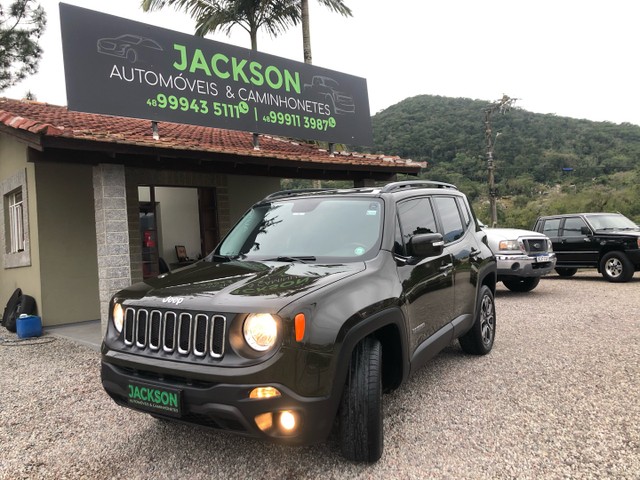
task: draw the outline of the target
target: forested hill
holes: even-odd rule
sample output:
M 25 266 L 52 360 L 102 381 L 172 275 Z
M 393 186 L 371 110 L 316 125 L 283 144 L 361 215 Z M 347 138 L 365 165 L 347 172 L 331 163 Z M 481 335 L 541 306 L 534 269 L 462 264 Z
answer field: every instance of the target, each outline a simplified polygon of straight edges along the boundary
M 494 152 L 496 181 L 499 197 L 499 223 L 505 226 L 529 227 L 538 214 L 562 211 L 620 211 L 640 223 L 640 126 L 581 120 L 547 114 L 535 114 L 519 108 L 515 107 L 504 113 L 495 112 L 490 117 L 495 138 Z M 430 164 L 422 177 L 455 183 L 471 197 L 479 214 L 486 218 L 487 174 L 485 131 L 485 110 L 491 102 L 459 98 L 422 95 L 407 99 L 371 117 L 376 151 L 397 155 L 419 161 L 426 161 Z

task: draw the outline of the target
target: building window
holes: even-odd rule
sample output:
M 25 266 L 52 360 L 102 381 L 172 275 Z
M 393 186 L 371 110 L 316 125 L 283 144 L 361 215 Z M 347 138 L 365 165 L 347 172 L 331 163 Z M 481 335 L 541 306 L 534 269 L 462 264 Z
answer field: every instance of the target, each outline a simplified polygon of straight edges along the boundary
M 31 266 L 29 234 L 29 225 L 26 169 L 22 170 L 12 176 L 0 182 L 0 196 L 4 202 L 0 210 L 0 245 L 4 245 L 3 260 L 4 269 Z
M 16 253 L 23 252 L 25 248 L 25 235 L 23 212 L 23 201 L 22 190 L 20 189 L 7 195 L 8 201 L 8 211 L 9 227 L 8 232 L 9 236 L 8 247 L 8 253 Z

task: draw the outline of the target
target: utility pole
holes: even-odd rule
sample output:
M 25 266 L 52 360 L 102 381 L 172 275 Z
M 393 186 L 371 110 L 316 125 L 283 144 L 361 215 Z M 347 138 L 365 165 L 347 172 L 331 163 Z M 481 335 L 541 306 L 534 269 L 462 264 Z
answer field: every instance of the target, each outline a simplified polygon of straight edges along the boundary
M 495 112 L 504 113 L 509 110 L 516 100 L 504 94 L 501 99 L 488 105 L 485 109 L 485 128 L 486 150 L 489 189 L 490 209 L 491 222 L 490 227 L 497 227 L 497 208 L 496 201 L 497 195 L 495 187 L 495 177 L 494 172 L 495 168 L 493 155 L 494 145 L 494 140 L 499 133 L 494 137 L 491 124 L 491 115 Z

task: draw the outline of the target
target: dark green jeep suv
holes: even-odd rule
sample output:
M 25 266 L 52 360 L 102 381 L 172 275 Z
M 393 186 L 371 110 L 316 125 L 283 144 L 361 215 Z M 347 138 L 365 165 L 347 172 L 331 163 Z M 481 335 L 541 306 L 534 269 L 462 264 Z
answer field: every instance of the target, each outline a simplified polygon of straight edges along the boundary
M 496 261 L 464 195 L 451 185 L 431 182 L 411 181 L 393 183 L 380 188 L 278 192 L 255 204 L 208 257 L 195 264 L 120 291 L 111 299 L 109 326 L 102 346 L 102 384 L 116 403 L 162 418 L 194 423 L 236 433 L 292 444 L 307 444 L 324 441 L 337 422 L 342 452 L 350 460 L 375 462 L 383 452 L 382 392 L 395 389 L 423 364 L 457 338 L 465 352 L 478 355 L 487 354 L 494 344 Z

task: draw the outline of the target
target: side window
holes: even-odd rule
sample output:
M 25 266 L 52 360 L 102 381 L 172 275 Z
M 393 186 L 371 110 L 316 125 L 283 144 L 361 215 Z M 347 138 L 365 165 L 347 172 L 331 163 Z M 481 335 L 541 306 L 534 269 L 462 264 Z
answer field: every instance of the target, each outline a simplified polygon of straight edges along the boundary
M 0 209 L 0 239 L 0 243 L 4 243 L 3 262 L 5 268 L 25 267 L 31 265 L 29 235 L 28 201 L 27 194 L 26 171 L 22 170 L 16 174 L 0 183 L 0 195 L 4 204 Z
M 565 219 L 563 230 L 563 236 L 568 237 L 577 237 L 584 236 L 581 232 L 581 228 L 586 226 L 586 224 L 582 218 L 578 217 L 570 217 Z
M 462 237 L 464 233 L 465 229 L 463 225 L 461 216 L 456 204 L 455 198 L 451 197 L 437 196 L 434 198 L 442 223 L 443 231 L 443 235 L 445 243 L 449 243 Z
M 432 206 L 429 198 L 416 198 L 398 204 L 398 228 L 396 232 L 395 252 L 402 255 L 406 255 L 404 246 L 412 235 L 426 233 L 436 233 L 437 229 Z
M 558 233 L 560 223 L 560 219 L 549 219 L 544 222 L 542 233 L 550 237 L 559 237 L 559 231 Z
M 471 217 L 467 204 L 461 198 L 457 198 L 459 208 L 462 213 L 465 227 L 469 226 L 471 222 Z
M 7 205 L 9 224 L 7 244 L 7 253 L 16 253 L 24 251 L 25 243 L 24 215 L 22 189 L 20 188 L 5 196 Z

